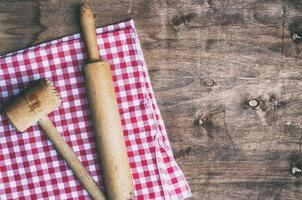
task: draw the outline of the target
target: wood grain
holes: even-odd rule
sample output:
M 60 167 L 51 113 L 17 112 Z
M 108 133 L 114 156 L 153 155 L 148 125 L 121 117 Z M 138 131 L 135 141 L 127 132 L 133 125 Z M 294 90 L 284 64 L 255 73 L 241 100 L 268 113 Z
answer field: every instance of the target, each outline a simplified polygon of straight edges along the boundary
M 301 144 L 302 134 L 302 100 L 301 39 L 292 40 L 292 34 L 302 35 L 302 3 L 298 0 L 229 0 L 225 1 L 213 0 L 161 0 L 148 1 L 128 0 L 96 1 L 49 0 L 47 1 L 2 1 L 0 20 L 1 25 L 0 40 L 4 44 L 1 53 L 48 40 L 79 31 L 79 24 L 77 17 L 78 5 L 82 2 L 88 2 L 97 14 L 96 22 L 97 26 L 113 23 L 132 17 L 135 21 L 157 99 L 165 122 L 175 155 L 189 182 L 195 199 L 302 199 L 302 180 L 298 173 L 292 174 L 292 167 L 302 168 Z M 259 105 L 255 108 L 248 105 L 250 99 L 258 100 Z M 30 31 L 21 31 L 27 26 Z M 6 33 L 9 29 L 15 34 Z M 28 15 L 28 9 L 33 11 Z

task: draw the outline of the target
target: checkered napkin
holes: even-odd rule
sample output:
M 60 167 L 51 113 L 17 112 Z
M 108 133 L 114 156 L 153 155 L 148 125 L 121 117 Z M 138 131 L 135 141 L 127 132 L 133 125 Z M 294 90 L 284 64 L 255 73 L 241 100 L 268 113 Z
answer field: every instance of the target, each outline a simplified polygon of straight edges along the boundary
M 111 67 L 118 104 L 121 117 L 131 170 L 135 186 L 136 199 L 183 199 L 191 196 L 189 187 L 182 172 L 174 160 L 163 122 L 153 94 L 146 66 L 133 22 L 132 20 L 97 29 L 99 50 L 102 59 L 108 61 Z M 22 88 L 26 87 L 30 81 L 42 78 L 46 78 L 52 81 L 62 97 L 63 102 L 59 108 L 48 116 L 93 177 L 95 181 L 102 185 L 101 172 L 97 157 L 93 131 L 91 122 L 89 118 L 89 111 L 83 83 L 83 76 L 81 71 L 86 57 L 84 46 L 79 34 L 75 34 L 0 57 L 0 102 L 5 102 L 10 96 L 18 94 Z M 0 199 L 90 199 L 88 195 L 67 165 L 57 153 L 52 144 L 36 124 L 23 133 L 17 132 L 3 115 L 0 115 Z

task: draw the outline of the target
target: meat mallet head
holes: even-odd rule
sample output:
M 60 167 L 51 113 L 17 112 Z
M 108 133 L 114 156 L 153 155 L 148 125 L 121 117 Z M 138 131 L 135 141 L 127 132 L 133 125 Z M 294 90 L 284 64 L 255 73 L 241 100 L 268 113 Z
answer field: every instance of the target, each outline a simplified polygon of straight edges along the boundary
M 31 84 L 22 92 L 18 95 L 13 97 L 7 102 L 3 106 L 3 110 L 9 120 L 14 126 L 18 131 L 23 131 L 25 130 L 37 122 L 41 117 L 49 114 L 60 105 L 61 99 L 57 92 L 50 81 L 46 79 L 39 79 Z

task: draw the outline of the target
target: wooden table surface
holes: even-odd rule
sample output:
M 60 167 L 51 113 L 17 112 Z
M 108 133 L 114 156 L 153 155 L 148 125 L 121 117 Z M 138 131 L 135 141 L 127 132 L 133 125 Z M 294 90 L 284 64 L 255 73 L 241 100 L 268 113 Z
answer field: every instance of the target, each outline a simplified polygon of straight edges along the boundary
M 300 37 L 302 33 L 302 1 L 297 0 L 145 0 L 105 1 L 92 0 L 88 2 L 97 14 L 97 27 L 134 17 L 158 103 L 164 119 L 175 157 L 183 170 L 191 187 L 195 199 L 302 199 L 302 177 L 298 176 L 302 168 L 301 144 L 302 138 L 302 68 Z M 84 1 L 61 0 L 0 0 L 0 32 L 1 54 L 80 31 L 77 17 L 78 5 Z M 292 35 L 296 36 L 296 40 L 292 40 Z

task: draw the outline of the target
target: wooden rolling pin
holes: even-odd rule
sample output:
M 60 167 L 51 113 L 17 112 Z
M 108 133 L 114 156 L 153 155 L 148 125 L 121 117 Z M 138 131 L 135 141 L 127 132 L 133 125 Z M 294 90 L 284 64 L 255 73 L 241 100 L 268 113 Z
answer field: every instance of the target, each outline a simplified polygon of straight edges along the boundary
M 109 62 L 101 61 L 100 59 L 96 37 L 94 15 L 89 5 L 83 4 L 80 9 L 80 19 L 83 35 L 88 57 L 88 64 L 85 65 L 83 69 L 85 78 L 85 85 L 87 93 L 93 126 L 95 132 L 98 145 L 98 151 L 101 163 L 103 179 L 104 179 L 106 193 L 109 200 L 126 200 L 134 198 L 134 189 L 124 138 L 115 92 Z

